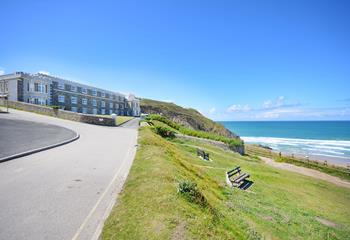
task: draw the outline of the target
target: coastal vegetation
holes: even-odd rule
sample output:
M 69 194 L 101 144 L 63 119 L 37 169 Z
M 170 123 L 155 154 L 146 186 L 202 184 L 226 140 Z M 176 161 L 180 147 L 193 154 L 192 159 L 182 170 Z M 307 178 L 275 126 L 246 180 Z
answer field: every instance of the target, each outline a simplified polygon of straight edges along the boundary
M 227 129 L 221 124 L 213 121 L 207 118 L 200 113 L 196 110 L 192 108 L 184 108 L 173 103 L 166 102 L 147 99 L 142 98 L 140 103 L 141 111 L 142 113 L 151 114 L 156 114 L 164 116 L 170 120 L 176 123 L 189 129 L 196 130 L 213 133 L 222 136 L 231 138 L 235 138 L 238 136 L 233 133 Z
M 185 139 L 163 137 L 155 133 L 151 127 L 141 127 L 139 131 L 138 148 L 134 162 L 122 192 L 103 229 L 102 239 L 347 239 L 350 234 L 350 209 L 348 205 L 350 201 L 350 189 L 337 186 L 327 182 L 284 170 L 274 168 L 266 164 L 253 154 L 243 156 L 203 142 Z M 250 173 L 253 185 L 245 191 L 231 188 L 226 185 L 225 172 L 237 166 L 241 166 L 246 172 Z M 210 154 L 212 162 L 204 161 L 196 156 L 196 148 L 201 148 Z M 159 126 L 164 123 L 159 121 Z
M 270 158 L 278 162 L 283 162 L 288 163 L 299 166 L 313 169 L 338 177 L 342 179 L 349 180 L 350 182 L 350 169 L 344 167 L 333 165 L 325 161 L 321 162 L 321 161 L 312 160 L 303 158 L 297 156 L 285 155 L 281 155 L 278 153 L 257 145 L 246 144 L 245 146 L 246 152 L 252 155 L 258 156 L 262 156 Z
M 151 114 L 146 117 L 146 121 L 151 122 L 153 126 L 154 125 L 158 126 L 160 122 L 164 124 L 171 128 L 171 129 L 168 130 L 172 130 L 175 132 L 190 136 L 207 139 L 218 141 L 225 143 L 230 147 L 235 148 L 233 147 L 237 146 L 243 145 L 243 141 L 240 138 L 236 137 L 227 137 L 219 135 L 214 133 L 197 130 L 192 129 L 182 126 L 181 125 L 174 122 L 163 116 L 155 114 Z M 162 126 L 165 127 L 164 125 Z

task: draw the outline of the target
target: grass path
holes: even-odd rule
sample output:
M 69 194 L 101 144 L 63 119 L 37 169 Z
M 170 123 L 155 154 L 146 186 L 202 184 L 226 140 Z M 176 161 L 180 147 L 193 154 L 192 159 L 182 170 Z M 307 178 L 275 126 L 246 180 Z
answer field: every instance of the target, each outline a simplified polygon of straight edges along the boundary
M 273 159 L 261 156 L 260 158 L 266 163 L 271 166 L 281 169 L 282 169 L 294 172 L 308 176 L 326 181 L 342 187 L 350 188 L 350 182 L 341 179 L 337 177 L 326 174 L 319 171 L 303 167 L 297 166 L 292 164 L 280 162 L 275 162 Z

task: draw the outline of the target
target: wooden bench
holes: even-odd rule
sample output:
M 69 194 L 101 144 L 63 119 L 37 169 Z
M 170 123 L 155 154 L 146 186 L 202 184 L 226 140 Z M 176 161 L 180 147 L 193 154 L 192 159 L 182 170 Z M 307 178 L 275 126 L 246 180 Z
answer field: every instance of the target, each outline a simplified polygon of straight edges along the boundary
M 205 160 L 209 161 L 209 153 L 207 153 L 203 150 L 201 149 L 197 149 L 197 156 L 198 156 L 204 159 Z
M 241 170 L 240 166 L 239 166 L 235 168 L 234 169 L 227 172 L 226 173 L 226 179 L 227 183 L 229 186 L 238 187 L 246 181 L 246 179 L 250 177 L 251 176 L 247 173 L 242 173 Z

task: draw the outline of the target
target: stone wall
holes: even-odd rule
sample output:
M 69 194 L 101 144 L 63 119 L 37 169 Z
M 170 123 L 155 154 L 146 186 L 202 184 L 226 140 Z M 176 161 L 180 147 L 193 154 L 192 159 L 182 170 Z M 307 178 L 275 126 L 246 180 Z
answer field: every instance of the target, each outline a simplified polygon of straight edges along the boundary
M 12 101 L 8 101 L 8 104 L 9 108 L 12 108 L 36 113 L 55 117 L 68 120 L 86 123 L 98 125 L 109 126 L 116 126 L 115 121 L 114 119 L 106 117 L 101 117 L 93 115 L 84 114 L 67 111 L 59 109 L 54 109 L 50 107 L 46 106 L 31 104 L 22 102 Z M 1 99 L 0 100 L 0 106 L 6 106 L 6 104 L 5 100 Z

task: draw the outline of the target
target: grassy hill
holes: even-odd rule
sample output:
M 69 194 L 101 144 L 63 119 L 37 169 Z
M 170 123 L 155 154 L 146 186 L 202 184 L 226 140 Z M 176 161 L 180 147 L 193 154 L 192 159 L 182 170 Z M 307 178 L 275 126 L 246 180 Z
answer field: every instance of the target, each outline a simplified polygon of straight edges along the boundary
M 173 103 L 163 102 L 154 100 L 146 99 L 141 99 L 141 112 L 149 114 L 161 114 L 165 116 L 169 119 L 179 124 L 192 129 L 215 133 L 216 134 L 227 137 L 232 137 L 236 138 L 238 136 L 224 127 L 224 126 L 209 119 L 204 116 L 196 110 L 191 108 L 184 108 L 177 105 Z
M 337 186 L 327 182 L 284 170 L 273 168 L 254 156 L 243 156 L 199 141 L 179 139 L 175 138 L 171 139 L 162 138 L 149 127 L 142 127 L 139 132 L 138 151 L 124 188 L 118 199 L 118 203 L 105 223 L 101 239 L 317 239 L 347 239 L 350 235 L 350 189 Z M 226 185 L 225 171 L 239 165 L 244 172 L 250 173 L 253 184 L 247 191 L 231 188 Z M 211 162 L 204 161 L 196 156 L 196 148 L 201 148 L 210 153 Z M 190 195 L 182 194 L 180 190 L 184 183 L 191 187 Z

